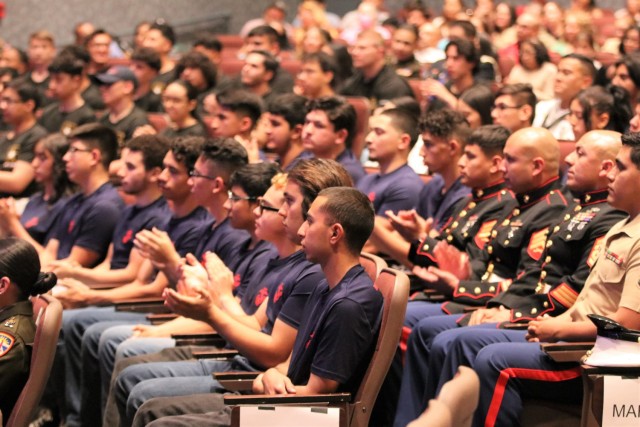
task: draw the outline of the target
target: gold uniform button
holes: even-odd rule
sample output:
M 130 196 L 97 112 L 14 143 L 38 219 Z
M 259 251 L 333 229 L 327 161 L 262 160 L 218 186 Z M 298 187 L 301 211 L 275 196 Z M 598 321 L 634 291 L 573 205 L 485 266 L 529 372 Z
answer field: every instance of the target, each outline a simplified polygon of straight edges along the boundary
M 554 195 L 555 193 L 555 192 L 553 189 L 551 192 L 550 190 L 550 195 Z
M 572 235 L 571 234 L 567 234 L 566 239 L 571 239 Z
M 476 287 L 474 290 L 475 295 L 476 294 L 479 294 L 481 292 L 481 288 L 480 287 Z
M 465 210 L 464 210 L 460 212 L 459 217 L 463 218 L 467 215 L 467 211 Z
M 514 209 L 513 214 L 513 216 L 518 216 L 520 214 L 520 210 L 518 209 Z
M 591 200 L 591 196 L 587 194 L 585 197 L 585 202 L 589 202 Z
M 485 273 L 481 278 L 482 281 L 484 281 L 488 279 L 489 275 L 488 273 Z M 460 292 L 465 292 L 461 290 Z M 461 289 L 463 289 L 462 287 Z
M 453 237 L 450 233 L 447 237 L 447 242 L 451 242 L 453 239 Z
M 506 219 L 502 222 L 502 226 L 508 226 L 510 223 L 511 222 L 507 219 Z
M 528 195 L 524 195 L 523 199 L 525 203 L 528 203 L 529 199 L 530 201 L 530 196 Z
M 507 191 L 506 190 L 502 190 L 501 193 L 501 195 L 506 195 L 507 193 Z
M 487 266 L 487 271 L 488 273 L 492 273 L 494 269 L 494 265 L 495 264 L 491 263 Z
M 465 287 L 461 287 L 458 289 L 460 293 L 462 293 L 466 292 L 466 288 Z
M 560 230 L 560 226 L 555 226 L 553 231 L 554 233 L 559 231 Z
M 470 210 L 471 209 L 473 209 L 478 205 L 475 202 L 471 202 L 469 205 Z
M 544 280 L 546 277 L 547 276 L 547 272 L 543 270 L 540 274 L 540 278 Z
M 510 242 L 507 238 L 504 242 L 504 245 L 509 245 L 509 241 Z
M 469 234 L 467 233 L 469 232 L 464 232 L 463 235 L 464 238 L 467 238 Z
M 493 253 L 493 247 L 491 246 L 490 245 L 487 249 L 488 253 L 491 254 Z
M 535 315 L 537 313 L 537 309 L 536 308 L 532 308 L 531 310 L 531 314 Z
M 552 246 L 553 245 L 553 241 L 549 240 L 548 240 L 546 244 L 547 249 L 548 248 Z
M 543 307 L 548 308 L 548 304 L 549 305 L 547 301 L 546 300 L 543 304 Z
M 424 246 L 423 245 L 423 250 L 425 251 L 429 251 L 430 247 L 428 244 Z
M 496 289 L 495 286 L 490 286 L 489 288 L 489 292 L 495 292 Z
M 551 256 L 547 256 L 545 259 L 545 263 L 547 263 L 551 262 L 552 259 Z
M 454 221 L 452 225 L 452 229 L 453 227 L 454 229 L 458 227 L 459 224 L 458 221 Z
M 582 208 L 582 207 L 578 205 L 578 206 L 575 207 L 574 210 L 576 212 L 580 211 Z
M 491 234 L 491 237 L 494 238 L 496 237 L 498 233 L 497 230 L 493 230 Z
M 565 221 L 570 219 L 571 217 L 571 215 L 570 214 L 566 214 L 564 218 Z
M 518 312 L 516 312 L 515 315 L 516 318 L 518 318 L 522 317 L 522 313 Z

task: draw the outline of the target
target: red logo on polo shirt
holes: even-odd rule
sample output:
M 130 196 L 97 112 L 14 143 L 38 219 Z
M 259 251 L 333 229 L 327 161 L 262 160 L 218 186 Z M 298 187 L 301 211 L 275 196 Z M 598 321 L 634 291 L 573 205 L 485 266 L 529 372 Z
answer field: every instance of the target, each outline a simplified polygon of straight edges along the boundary
M 375 192 L 370 192 L 368 195 L 369 200 L 372 202 L 376 201 L 375 200 L 375 196 L 376 196 Z
M 307 349 L 315 334 L 315 331 L 311 333 L 309 339 L 306 343 L 305 345 L 305 349 Z
M 28 229 L 29 228 L 31 228 L 37 226 L 39 222 L 39 218 L 38 217 L 34 217 L 25 223 L 24 227 Z
M 235 276 L 234 274 L 234 280 L 233 287 L 236 288 L 241 284 L 241 278 L 240 274 L 236 274 Z
M 260 289 L 255 298 L 255 306 L 260 306 L 268 296 L 268 290 L 265 286 L 265 288 Z
M 274 303 L 276 302 L 282 297 L 284 284 L 282 282 L 278 287 L 274 297 Z
M 125 244 L 126 244 L 132 239 L 133 235 L 133 232 L 130 228 L 125 234 L 122 239 L 122 243 Z
M 69 223 L 68 228 L 68 233 L 71 233 L 73 230 L 75 226 L 75 220 L 71 220 Z

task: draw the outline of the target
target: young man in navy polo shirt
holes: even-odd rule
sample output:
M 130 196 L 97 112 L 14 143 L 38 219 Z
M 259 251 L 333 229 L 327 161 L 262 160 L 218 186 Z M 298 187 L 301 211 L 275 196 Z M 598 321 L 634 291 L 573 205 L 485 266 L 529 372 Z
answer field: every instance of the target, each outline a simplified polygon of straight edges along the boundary
M 170 145 L 166 138 L 156 135 L 144 135 L 129 141 L 122 150 L 122 165 L 118 174 L 121 179 L 121 188 L 124 193 L 133 197 L 133 204 L 126 207 L 116 227 L 108 253 L 104 262 L 94 268 L 86 268 L 62 261 L 54 262 L 55 272 L 59 279 L 72 278 L 87 284 L 125 284 L 135 279 L 144 259 L 137 250 L 132 250 L 134 236 L 141 230 L 155 227 L 166 228 L 171 214 L 169 208 L 158 184 L 158 178 L 162 170 L 162 161 Z
M 370 198 L 373 204 L 376 215 L 383 215 L 388 211 L 395 213 L 401 210 L 409 210 L 418 204 L 418 196 L 423 186 L 422 180 L 407 164 L 408 155 L 418 137 L 417 130 L 418 124 L 416 118 L 409 112 L 399 109 L 391 109 L 382 112 L 370 118 L 369 123 L 369 132 L 366 139 L 370 160 L 377 161 L 380 168 L 379 173 L 368 174 L 358 182 L 357 188 Z
M 117 137 L 113 131 L 101 125 L 89 124 L 80 127 L 70 134 L 70 145 L 63 159 L 69 179 L 80 187 L 80 192 L 69 200 L 62 215 L 58 220 L 57 229 L 53 237 L 48 243 L 41 257 L 43 265 L 47 266 L 54 260 L 65 260 L 86 267 L 95 266 L 105 258 L 110 241 L 118 219 L 125 206 L 117 191 L 109 182 L 108 167 L 117 155 Z
M 306 106 L 307 99 L 302 96 L 294 94 L 281 94 L 276 97 L 268 104 L 266 114 L 266 123 L 265 132 L 267 137 L 266 148 L 271 152 L 278 156 L 277 161 L 282 169 L 286 172 L 290 170 L 301 159 L 312 157 L 311 153 L 305 151 L 302 141 L 302 128 L 304 124 L 307 111 Z
M 307 113 L 302 135 L 304 147 L 317 158 L 332 159 L 340 163 L 351 175 L 353 183 L 357 184 L 360 179 L 365 176 L 365 172 L 359 160 L 354 154 L 351 149 L 356 127 L 356 113 L 354 108 L 346 99 L 334 96 L 310 100 L 307 105 Z

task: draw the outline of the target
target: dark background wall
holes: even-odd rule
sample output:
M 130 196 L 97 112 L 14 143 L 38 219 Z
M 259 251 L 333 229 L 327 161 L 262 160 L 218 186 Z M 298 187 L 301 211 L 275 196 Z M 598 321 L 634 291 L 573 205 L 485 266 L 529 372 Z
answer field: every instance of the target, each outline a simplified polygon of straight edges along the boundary
M 0 26 L 0 37 L 10 43 L 20 47 L 26 47 L 28 36 L 33 31 L 44 28 L 52 31 L 60 45 L 72 42 L 72 28 L 79 21 L 90 21 L 110 31 L 125 40 L 129 40 L 136 23 L 142 19 L 153 20 L 157 18 L 163 18 L 176 27 L 179 33 L 207 29 L 215 29 L 222 31 L 237 32 L 246 20 L 259 16 L 264 8 L 272 0 L 4 0 L 6 7 L 6 15 Z M 345 12 L 354 9 L 359 2 L 355 0 L 327 0 L 328 9 L 341 15 Z M 597 4 L 602 7 L 621 8 L 625 0 L 597 0 Z M 404 0 L 387 0 L 385 3 L 389 9 L 396 10 L 403 5 Z M 283 0 L 289 7 L 289 18 L 293 18 L 298 0 Z M 436 12 L 441 9 L 442 0 L 425 0 Z M 527 0 L 508 0 L 513 4 L 524 4 Z M 571 0 L 559 0 L 558 3 L 567 6 Z M 467 5 L 475 4 L 473 0 L 464 0 Z

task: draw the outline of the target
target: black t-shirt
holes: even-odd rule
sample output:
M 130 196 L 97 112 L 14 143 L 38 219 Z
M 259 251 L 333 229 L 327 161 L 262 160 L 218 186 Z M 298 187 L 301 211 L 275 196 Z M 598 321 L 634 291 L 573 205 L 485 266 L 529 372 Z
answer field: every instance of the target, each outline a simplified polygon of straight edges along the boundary
M 86 103 L 85 103 L 80 107 L 70 112 L 61 112 L 59 106 L 58 102 L 47 107 L 43 110 L 42 115 L 39 120 L 39 124 L 45 128 L 49 133 L 60 132 L 67 136 L 72 130 L 81 125 L 98 121 L 94 110 Z
M 47 131 L 41 126 L 36 124 L 21 134 L 15 135 L 11 132 L 0 138 L 0 160 L 2 161 L 1 170 L 6 171 L 12 171 L 16 161 L 21 160 L 27 162 L 31 162 L 34 156 L 34 148 L 37 141 L 47 135 Z M 16 197 L 26 197 L 34 193 L 36 186 L 35 182 L 31 182 L 21 194 L 11 194 Z M 10 194 L 4 191 L 4 189 L 0 188 L 0 196 L 5 197 Z
M 48 88 L 49 86 L 50 76 L 47 76 L 44 80 L 40 82 L 36 82 L 32 79 L 31 72 L 27 72 L 24 76 L 18 78 L 17 80 L 33 85 L 36 89 L 38 93 L 39 99 L 39 109 L 42 109 L 49 105 L 53 104 L 55 101 L 55 99 L 49 98 L 47 95 Z
M 161 99 L 161 93 L 156 93 L 150 90 L 149 92 L 138 98 L 134 101 L 137 107 L 146 112 L 162 112 L 163 110 Z M 160 86 L 156 84 L 155 88 L 160 88 Z
M 367 81 L 361 72 L 356 72 L 356 74 L 346 81 L 341 94 L 347 96 L 362 96 L 370 99 L 376 106 L 381 101 L 406 96 L 414 97 L 413 91 L 407 81 L 396 74 L 395 70 L 386 64 L 375 77 Z
M 98 111 L 102 111 L 106 109 L 101 93 L 97 85 L 92 83 L 80 94 L 85 101 L 93 110 Z
M 145 112 L 138 107 L 134 107 L 130 113 L 116 123 L 112 123 L 109 118 L 109 113 L 107 112 L 103 115 L 99 121 L 101 123 L 108 127 L 112 128 L 118 136 L 118 140 L 120 144 L 132 138 L 134 132 L 137 127 L 145 125 L 149 123 Z
M 164 136 L 171 139 L 174 138 L 186 136 L 202 136 L 207 137 L 207 132 L 205 127 L 202 123 L 198 122 L 191 126 L 184 128 L 179 129 L 177 128 L 168 127 L 160 133 Z

